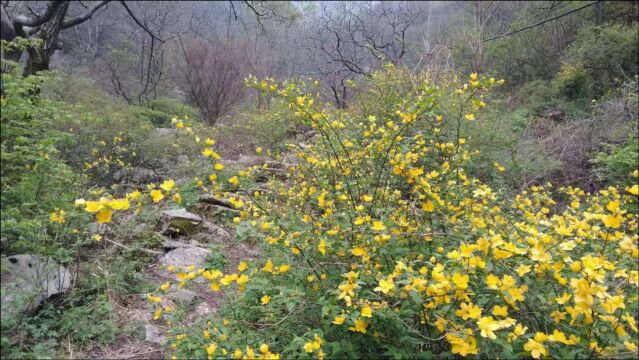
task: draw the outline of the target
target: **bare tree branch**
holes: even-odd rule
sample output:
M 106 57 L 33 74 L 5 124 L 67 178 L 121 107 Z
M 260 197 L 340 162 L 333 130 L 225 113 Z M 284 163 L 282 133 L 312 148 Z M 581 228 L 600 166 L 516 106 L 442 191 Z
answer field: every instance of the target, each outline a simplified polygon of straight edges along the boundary
M 62 29 L 66 29 L 80 24 L 86 21 L 92 17 L 95 13 L 98 10 L 102 7 L 108 4 L 111 0 L 106 0 L 98 3 L 81 15 L 67 21 L 64 21 L 61 27 Z

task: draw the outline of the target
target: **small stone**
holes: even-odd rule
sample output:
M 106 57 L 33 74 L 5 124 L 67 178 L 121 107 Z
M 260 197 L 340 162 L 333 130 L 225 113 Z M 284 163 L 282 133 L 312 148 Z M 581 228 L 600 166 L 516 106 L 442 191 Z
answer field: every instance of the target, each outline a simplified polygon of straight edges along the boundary
M 196 268 L 204 268 L 207 259 L 211 252 L 210 250 L 194 246 L 188 245 L 184 247 L 178 247 L 166 253 L 160 260 L 165 266 L 170 266 L 172 265 L 178 269 L 187 267 L 192 265 Z
M 159 329 L 155 326 L 151 324 L 146 324 L 145 327 L 146 336 L 145 341 L 149 342 L 154 344 L 163 345 L 166 343 L 166 338 L 162 335 L 160 333 Z
M 172 300 L 183 305 L 187 305 L 191 303 L 197 296 L 197 293 L 193 291 L 186 289 L 179 289 L 179 290 L 167 294 L 167 297 Z
M 189 212 L 182 208 L 180 209 L 161 211 L 161 233 L 165 235 L 191 235 L 197 233 L 200 229 L 203 221 L 201 217 L 195 214 Z

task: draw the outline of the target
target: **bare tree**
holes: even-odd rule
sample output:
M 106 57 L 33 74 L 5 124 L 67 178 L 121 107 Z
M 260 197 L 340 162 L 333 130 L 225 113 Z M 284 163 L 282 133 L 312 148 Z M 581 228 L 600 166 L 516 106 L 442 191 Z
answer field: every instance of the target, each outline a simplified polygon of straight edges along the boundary
M 184 76 L 183 86 L 190 102 L 197 106 L 208 123 L 213 125 L 219 117 L 227 113 L 233 105 L 240 101 L 243 93 L 244 66 L 245 49 L 238 46 L 227 46 L 219 42 L 212 43 L 200 40 L 192 40 L 185 44 L 180 38 L 180 43 L 184 56 L 184 63 L 182 69 Z
M 349 3 L 321 3 L 320 12 L 312 27 L 318 29 L 310 37 L 311 45 L 306 47 L 310 57 L 316 59 L 307 73 L 311 75 L 320 76 L 332 95 L 338 108 L 347 106 L 348 90 L 346 82 L 359 76 L 370 76 L 375 69 L 387 61 L 398 66 L 408 50 L 407 35 L 409 28 L 413 25 L 418 15 L 417 9 L 407 2 Z
M 101 1 L 88 8 L 78 16 L 67 18 L 70 5 L 70 1 L 49 1 L 43 11 L 36 11 L 27 4 L 26 8 L 30 11 L 30 15 L 18 14 L 11 16 L 3 3 L 1 15 L 2 40 L 11 41 L 17 37 L 28 38 L 34 37 L 41 40 L 41 45 L 27 48 L 28 56 L 24 72 L 25 76 L 43 70 L 48 70 L 51 58 L 56 50 L 60 48 L 58 39 L 61 30 L 74 27 L 88 20 L 101 8 L 110 1 Z M 6 55 L 8 59 L 16 61 L 20 59 L 22 51 L 15 51 Z

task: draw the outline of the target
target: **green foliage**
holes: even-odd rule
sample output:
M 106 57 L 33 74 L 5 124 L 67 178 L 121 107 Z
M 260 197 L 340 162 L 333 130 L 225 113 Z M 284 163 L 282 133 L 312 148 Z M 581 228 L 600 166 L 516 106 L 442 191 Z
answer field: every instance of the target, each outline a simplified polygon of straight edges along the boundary
M 187 117 L 195 120 L 199 118 L 199 114 L 197 110 L 174 99 L 164 98 L 160 98 L 153 100 L 151 100 L 148 107 L 136 106 L 130 106 L 133 113 L 138 119 L 146 121 L 152 124 L 157 128 L 166 128 L 171 127 L 171 119 L 178 115 Z
M 242 113 L 233 119 L 233 122 L 226 126 L 220 126 L 220 131 L 219 142 L 232 152 L 240 154 L 252 154 L 258 146 L 273 153 L 278 153 L 286 150 L 285 142 L 294 140 L 296 136 L 304 132 L 304 128 L 300 126 L 285 104 L 278 100 L 272 100 L 269 105 L 269 109 L 260 109 L 250 110 Z
M 558 93 L 565 97 L 568 100 L 589 99 L 593 98 L 593 79 L 589 72 L 581 65 L 573 66 L 565 64 L 557 74 L 554 80 L 553 85 L 558 89 Z
M 67 113 L 57 108 L 54 103 L 45 99 L 31 96 L 47 78 L 43 76 L 33 76 L 25 78 L 15 72 L 2 74 L 2 80 L 5 87 L 5 95 L 2 99 L 1 131 L 2 191 L 0 198 L 2 202 L 2 253 L 33 252 L 54 256 L 60 260 L 68 260 L 60 251 L 75 243 L 77 238 L 69 232 L 74 223 L 78 225 L 78 216 L 69 213 L 65 225 L 49 224 L 49 214 L 56 209 L 65 209 L 69 212 L 69 204 L 80 194 L 77 189 L 81 189 L 85 178 L 71 169 L 64 161 L 55 145 L 66 136 L 54 129 L 54 121 L 68 117 Z
M 587 97 L 591 95 L 598 97 L 610 91 L 613 86 L 619 86 L 623 82 L 632 78 L 639 73 L 639 66 L 637 62 L 639 55 L 639 35 L 635 26 L 610 25 L 604 26 L 585 27 L 578 34 L 575 40 L 567 49 L 558 80 L 562 83 L 562 77 L 573 79 L 568 82 L 567 94 L 571 99 L 576 96 Z M 588 86 L 594 86 L 594 90 L 587 90 Z
M 198 277 L 208 280 L 211 290 L 223 292 L 227 305 L 218 313 L 223 319 L 174 329 L 169 345 L 179 357 L 234 357 L 421 358 L 466 356 L 489 357 L 497 353 L 516 358 L 542 358 L 621 357 L 635 348 L 637 299 L 637 187 L 614 187 L 592 194 L 575 187 L 531 186 L 515 195 L 507 194 L 494 176 L 495 189 L 466 172 L 467 168 L 489 176 L 487 169 L 472 167 L 478 153 L 471 146 L 469 133 L 478 137 L 507 123 L 504 133 L 474 144 L 508 148 L 527 132 L 529 115 L 524 108 L 509 117 L 487 116 L 485 106 L 493 102 L 488 90 L 504 82 L 472 73 L 466 82 L 419 83 L 379 111 L 380 116 L 357 113 L 361 106 L 339 111 L 321 105 L 316 94 L 306 94 L 291 83 L 263 86 L 255 77 L 247 82 L 285 98 L 294 114 L 320 134 L 313 142 L 297 150 L 299 162 L 290 168 L 286 182 L 271 181 L 263 194 L 245 188 L 245 176 L 239 176 L 239 190 L 227 199 L 239 210 L 237 232 L 246 234 L 249 225 L 266 246 L 263 259 L 230 271 L 178 268 L 179 287 Z M 148 295 L 158 315 L 167 310 L 160 296 Z M 370 82 L 402 76 L 389 66 L 391 76 L 371 77 Z M 569 206 L 557 204 L 569 200 Z
M 636 184 L 637 178 L 632 175 L 636 168 L 639 161 L 639 140 L 636 133 L 631 133 L 626 142 L 619 144 L 603 144 L 602 150 L 597 153 L 591 161 L 595 167 L 594 172 L 599 181 L 607 185 L 618 183 L 630 186 Z

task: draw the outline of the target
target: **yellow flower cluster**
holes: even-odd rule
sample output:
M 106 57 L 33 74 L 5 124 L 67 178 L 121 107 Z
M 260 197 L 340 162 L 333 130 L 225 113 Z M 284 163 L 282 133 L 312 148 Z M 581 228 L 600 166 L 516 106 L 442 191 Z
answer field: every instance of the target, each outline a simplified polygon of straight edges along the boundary
M 464 171 L 476 153 L 466 149 L 459 131 L 462 120 L 476 120 L 491 88 L 504 83 L 472 73 L 467 83 L 438 87 L 425 82 L 415 87 L 412 97 L 395 102 L 393 110 L 374 114 L 325 110 L 318 105 L 318 97 L 303 93 L 295 83 L 275 84 L 270 80 L 246 79 L 249 85 L 285 100 L 297 117 L 320 134 L 316 143 L 296 149 L 298 162 L 289 171 L 286 184 L 272 179 L 265 192 L 229 199 L 239 213 L 233 222 L 240 226 L 251 226 L 265 241 L 270 257 L 250 272 L 252 288 L 246 289 L 248 265 L 229 275 L 216 270 L 192 269 L 178 273 L 182 285 L 200 275 L 209 280 L 215 292 L 236 282 L 242 304 L 265 316 L 280 315 L 278 323 L 316 329 L 304 336 L 297 353 L 289 345 L 286 355 L 328 357 L 338 343 L 362 344 L 359 355 L 382 354 L 397 348 L 397 339 L 405 339 L 411 357 L 424 349 L 441 348 L 441 340 L 447 341 L 449 354 L 491 356 L 497 351 L 510 358 L 524 353 L 534 357 L 609 357 L 637 355 L 639 296 L 639 250 L 637 185 L 623 189 L 613 187 L 591 194 L 572 187 L 534 186 L 509 199 Z M 190 337 L 212 357 L 264 357 L 270 353 L 270 347 L 261 345 L 259 351 L 232 350 L 233 346 Z M 322 310 L 298 316 L 297 304 L 312 304 Z M 182 334 L 173 347 L 190 355 Z M 251 169 L 232 180 L 230 185 L 242 187 L 240 177 L 252 175 Z M 387 77 L 392 78 L 396 69 L 389 67 Z M 505 171 L 497 162 L 494 170 Z

